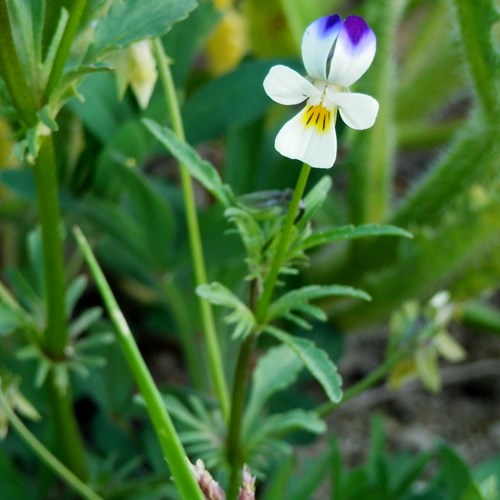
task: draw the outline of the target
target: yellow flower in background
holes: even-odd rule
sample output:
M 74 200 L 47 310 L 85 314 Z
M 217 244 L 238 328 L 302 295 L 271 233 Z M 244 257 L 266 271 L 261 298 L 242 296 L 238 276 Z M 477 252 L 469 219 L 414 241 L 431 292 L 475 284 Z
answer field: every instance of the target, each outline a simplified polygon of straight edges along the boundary
M 235 9 L 231 0 L 214 0 L 214 4 L 217 9 L 221 11 L 222 17 L 219 23 L 207 42 L 205 49 L 209 69 L 215 75 L 222 75 L 232 70 L 237 66 L 248 50 L 248 42 L 246 21 L 244 17 Z
M 122 97 L 129 85 L 136 98 L 141 109 L 145 109 L 148 105 L 156 83 L 158 76 L 156 69 L 156 61 L 153 55 L 152 44 L 150 40 L 143 40 L 132 45 L 125 49 L 115 52 L 112 56 L 112 63 L 115 69 L 119 96 Z

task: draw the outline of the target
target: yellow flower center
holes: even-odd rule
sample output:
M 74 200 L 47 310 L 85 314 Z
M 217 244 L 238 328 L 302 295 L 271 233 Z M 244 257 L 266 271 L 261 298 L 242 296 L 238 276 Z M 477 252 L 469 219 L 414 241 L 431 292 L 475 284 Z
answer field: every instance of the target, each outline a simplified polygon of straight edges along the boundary
M 320 104 L 318 105 L 311 105 L 307 106 L 303 119 L 306 127 L 316 127 L 319 132 L 325 132 L 330 126 L 332 118 L 332 112 Z

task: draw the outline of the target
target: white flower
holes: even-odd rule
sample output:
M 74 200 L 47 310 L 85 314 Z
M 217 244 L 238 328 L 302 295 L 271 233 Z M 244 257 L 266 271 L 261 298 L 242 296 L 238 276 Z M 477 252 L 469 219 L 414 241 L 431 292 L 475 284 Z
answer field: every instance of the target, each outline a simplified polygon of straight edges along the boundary
M 363 19 L 357 16 L 349 16 L 343 22 L 339 15 L 332 15 L 318 19 L 308 26 L 302 40 L 302 58 L 308 75 L 307 79 L 286 66 L 280 65 L 272 67 L 264 81 L 264 89 L 273 100 L 283 105 L 294 105 L 306 101 L 305 107 L 282 127 L 275 140 L 275 147 L 280 154 L 289 158 L 298 159 L 316 168 L 331 168 L 335 162 L 337 151 L 337 143 L 335 129 L 337 110 L 345 123 L 353 129 L 361 130 L 369 128 L 373 125 L 379 109 L 378 102 L 370 96 L 358 93 L 350 93 L 348 88 L 362 76 L 370 65 L 375 55 L 376 45 L 375 35 Z
M 153 54 L 153 49 L 151 40 L 142 40 L 131 45 L 125 49 L 119 50 L 112 54 L 111 59 L 114 66 L 117 80 L 119 97 L 122 98 L 129 84 L 134 94 L 141 109 L 147 108 L 150 99 L 154 90 L 158 76 L 156 69 L 156 61 Z

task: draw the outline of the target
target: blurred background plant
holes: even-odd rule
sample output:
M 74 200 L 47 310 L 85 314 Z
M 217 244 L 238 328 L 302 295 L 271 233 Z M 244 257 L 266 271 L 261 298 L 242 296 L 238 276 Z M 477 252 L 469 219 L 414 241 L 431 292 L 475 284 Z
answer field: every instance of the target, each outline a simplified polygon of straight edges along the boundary
M 142 121 L 176 128 L 166 100 L 161 52 L 167 53 L 187 141 L 220 177 L 216 188 L 194 151 L 181 158 L 196 178 L 195 195 L 208 281 L 221 283 L 238 298 L 247 294 L 248 259 L 257 276 L 267 265 L 260 257 L 282 207 L 289 203 L 283 190 L 294 186 L 299 170 L 295 163 L 278 155 L 272 145 L 278 129 L 296 111 L 275 106 L 261 86 L 270 67 L 282 61 L 301 72 L 300 43 L 304 28 L 314 19 L 334 12 L 363 15 L 377 36 L 378 48 L 374 63 L 356 89 L 374 96 L 381 104 L 376 126 L 360 134 L 338 126 L 340 148 L 337 162 L 324 181 L 324 172 L 313 171 L 310 180 L 321 203 L 310 195 L 302 238 L 309 223 L 319 239 L 309 240 L 307 265 L 288 279 L 287 289 L 341 283 L 368 292 L 371 302 L 316 294 L 328 322 L 317 312 L 308 336 L 337 363 L 341 362 L 349 333 L 382 329 L 388 344 L 385 360 L 362 380 L 346 388 L 343 401 L 326 403 L 314 390 L 300 391 L 291 384 L 311 385 L 297 357 L 267 336 L 259 340 L 248 403 L 242 434 L 264 498 L 309 498 L 325 476 L 332 475 L 335 498 L 498 498 L 498 459 L 473 469 L 444 443 L 421 455 L 402 458 L 383 447 L 380 426 L 375 428 L 368 460 L 352 470 L 344 467 L 335 443 L 313 461 L 298 486 L 289 491 L 295 477 L 294 447 L 328 431 L 322 417 L 392 372 L 389 382 L 396 385 L 416 370 L 429 388 L 439 390 L 438 352 L 457 362 L 465 354 L 445 330 L 450 322 L 472 325 L 480 331 L 500 332 L 497 289 L 500 278 L 500 82 L 498 6 L 491 0 L 328 0 L 161 1 L 101 0 L 44 2 L 1 0 L 0 232 L 1 236 L 0 359 L 3 400 L 22 417 L 43 419 L 28 428 L 79 476 L 106 498 L 176 498 L 161 449 L 146 418 L 143 399 L 135 398 L 135 382 L 99 308 L 102 299 L 86 277 L 81 254 L 68 230 L 77 223 L 88 237 L 156 380 L 193 463 L 200 457 L 219 481 L 227 481 L 224 453 L 226 419 L 220 397 L 214 397 L 203 315 L 199 313 L 193 274 L 182 177 L 174 160 Z M 61 498 L 64 490 L 10 430 L 0 449 L 0 494 L 6 498 Z M 214 312 L 224 383 L 231 385 L 239 346 L 219 309 Z M 454 312 L 443 321 L 430 299 L 446 289 Z M 381 223 L 409 231 L 414 238 L 379 238 Z M 245 212 L 260 223 L 263 246 L 250 248 L 253 236 Z M 305 324 L 280 321 L 294 335 Z M 246 227 L 248 238 L 241 243 L 234 227 Z M 411 334 L 415 344 L 400 347 Z M 276 193 L 263 201 L 256 193 Z M 306 263 L 297 253 L 294 263 Z

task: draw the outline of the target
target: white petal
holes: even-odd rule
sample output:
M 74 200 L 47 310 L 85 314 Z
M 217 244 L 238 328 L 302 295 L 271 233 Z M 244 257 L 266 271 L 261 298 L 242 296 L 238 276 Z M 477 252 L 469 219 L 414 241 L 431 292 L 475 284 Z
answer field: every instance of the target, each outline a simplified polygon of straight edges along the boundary
M 342 120 L 350 127 L 357 130 L 363 130 L 372 127 L 375 121 L 379 108 L 379 103 L 372 97 L 361 93 L 333 92 L 327 90 L 329 101 L 338 106 Z
M 325 80 L 327 76 L 327 62 L 334 43 L 342 27 L 342 21 L 339 15 L 331 15 L 319 19 L 310 24 L 306 29 L 302 41 L 302 56 L 304 64 L 308 74 L 315 78 Z
M 362 76 L 368 68 L 373 60 L 376 49 L 376 39 L 373 32 L 362 18 L 357 16 L 350 16 L 344 21 L 333 52 L 328 80 L 333 83 L 346 87 L 350 86 Z
M 285 124 L 277 135 L 275 142 L 275 147 L 278 152 L 284 156 L 293 159 L 298 159 L 314 168 L 331 168 L 335 162 L 337 151 L 337 145 L 334 120 L 330 120 L 330 124 L 324 131 L 320 131 L 317 126 L 306 126 L 306 107 Z
M 294 70 L 283 65 L 278 65 L 271 68 L 263 83 L 265 92 L 275 101 L 281 104 L 288 105 L 299 104 L 308 98 L 320 94 L 314 85 Z

